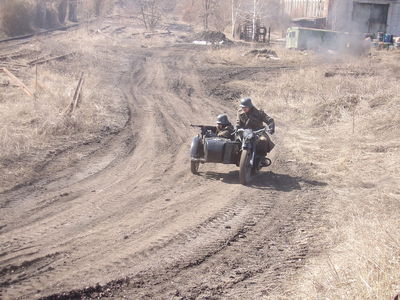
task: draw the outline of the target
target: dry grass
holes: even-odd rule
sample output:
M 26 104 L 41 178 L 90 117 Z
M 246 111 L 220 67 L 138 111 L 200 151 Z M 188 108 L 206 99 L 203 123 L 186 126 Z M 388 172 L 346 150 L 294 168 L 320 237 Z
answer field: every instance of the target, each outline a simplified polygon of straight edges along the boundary
M 264 47 L 260 44 L 257 44 L 253 47 L 247 44 L 240 47 L 237 46 L 233 47 L 225 47 L 225 46 L 218 48 L 218 46 L 208 46 L 209 53 L 208 54 L 210 61 L 216 63 L 224 63 L 232 65 L 237 65 L 256 66 L 265 65 L 276 64 L 283 61 L 285 64 L 304 65 L 309 64 L 316 59 L 315 57 L 305 52 L 294 51 L 283 48 L 279 45 L 275 45 L 268 47 Z M 246 54 L 253 49 L 263 49 L 265 48 L 270 49 L 276 52 L 279 60 L 268 59 L 246 56 Z
M 311 161 L 317 166 L 313 175 L 327 182 L 331 189 L 327 208 L 325 245 L 329 245 L 328 250 L 324 255 L 311 259 L 308 263 L 305 271 L 295 277 L 285 296 L 281 295 L 277 298 L 294 297 L 304 299 L 389 299 L 400 292 L 400 221 L 398 217 L 400 212 L 399 202 L 400 198 L 400 113 L 400 87 L 398 83 L 398 69 L 400 65 L 397 53 L 379 53 L 375 56 L 357 59 L 347 59 L 340 63 L 327 63 L 314 67 L 305 67 L 295 72 L 288 72 L 265 84 L 264 88 L 254 91 L 254 98 L 269 112 L 280 120 L 285 120 L 292 125 L 286 128 L 289 137 L 283 141 L 286 147 L 292 147 L 294 158 L 298 161 Z
M 372 52 L 372 56 L 360 58 L 350 57 L 340 58 L 276 49 L 281 61 L 262 60 L 255 58 L 249 61 L 244 60 L 242 55 L 246 50 L 232 48 L 210 52 L 211 60 L 245 66 L 293 65 L 295 70 L 284 71 L 263 82 L 255 82 L 255 79 L 230 82 L 231 87 L 247 90 L 256 104 L 276 119 L 281 143 L 293 153 L 290 159 L 302 163 L 313 163 L 312 176 L 327 183 L 326 197 L 319 200 L 327 211 L 321 224 L 321 246 L 322 254 L 309 260 L 302 271 L 291 278 L 283 293 L 269 295 L 269 299 L 391 299 L 400 292 L 400 202 L 400 84 L 400 57 L 399 52 Z
M 28 96 L 15 86 L 0 87 L 0 167 L 2 171 L 0 178 L 0 191 L 36 176 L 35 171 L 36 166 L 44 163 L 48 153 L 56 149 L 61 150 L 100 136 L 123 126 L 127 116 L 122 103 L 123 95 L 114 88 L 116 84 L 116 78 L 104 76 L 109 68 L 112 59 L 107 52 L 103 51 L 105 45 L 112 47 L 104 37 L 91 34 L 82 29 L 50 40 L 46 39 L 32 42 L 26 49 L 22 49 L 20 53 L 33 52 L 28 57 L 19 59 L 17 63 L 24 64 L 43 55 L 55 56 L 73 51 L 76 53 L 63 61 L 52 61 L 38 67 L 38 77 L 39 87 L 36 94 L 36 99 Z M 61 113 L 71 101 L 80 75 L 81 71 L 85 71 L 85 80 L 81 105 L 72 115 L 66 115 Z M 25 69 L 21 72 L 13 72 L 34 92 L 36 85 L 35 67 Z M 9 80 L 1 71 L 0 76 L 0 83 Z
M 37 99 L 31 98 L 13 84 L 4 84 L 10 79 L 0 71 L 0 179 L 0 192 L 12 187 L 16 184 L 40 177 L 35 170 L 53 158 L 52 153 L 59 153 L 66 149 L 74 149 L 75 153 L 80 151 L 76 146 L 89 141 L 98 140 L 121 129 L 127 120 L 128 110 L 120 79 L 122 75 L 130 71 L 131 47 L 152 46 L 165 43 L 163 34 L 161 39 L 157 36 L 146 38 L 142 35 L 143 30 L 135 27 L 115 32 L 121 25 L 114 25 L 114 19 L 109 19 L 102 23 L 94 22 L 78 30 L 50 37 L 39 37 L 15 50 L 12 55 L 16 59 L 6 58 L 12 56 L 6 49 L 1 55 L 6 59 L 2 63 L 10 65 L 10 70 L 28 86 L 32 91 L 36 91 L 35 67 L 22 67 L 41 57 L 52 57 L 74 52 L 64 60 L 54 60 L 38 66 L 38 82 Z M 60 114 L 71 101 L 81 72 L 85 72 L 85 80 L 81 105 L 72 115 Z

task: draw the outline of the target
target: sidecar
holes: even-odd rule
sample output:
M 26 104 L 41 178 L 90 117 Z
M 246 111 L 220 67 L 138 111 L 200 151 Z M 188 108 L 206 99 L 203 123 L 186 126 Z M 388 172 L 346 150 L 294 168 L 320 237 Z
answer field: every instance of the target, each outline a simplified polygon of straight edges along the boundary
M 208 137 L 202 138 L 198 136 L 193 139 L 191 146 L 191 169 L 192 173 L 197 174 L 200 163 L 211 163 L 234 164 L 239 165 L 240 157 L 240 143 L 223 138 L 215 137 Z

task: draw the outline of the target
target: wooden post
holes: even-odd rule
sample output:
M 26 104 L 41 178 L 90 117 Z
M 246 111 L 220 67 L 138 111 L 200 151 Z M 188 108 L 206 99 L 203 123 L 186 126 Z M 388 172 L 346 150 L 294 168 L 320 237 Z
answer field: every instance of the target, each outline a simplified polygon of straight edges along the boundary
M 62 112 L 63 116 L 64 115 L 68 113 L 71 114 L 74 112 L 78 105 L 81 98 L 81 92 L 84 80 L 84 73 L 82 72 L 76 89 L 72 100 L 68 105 Z
M 231 26 L 232 30 L 232 38 L 235 38 L 235 12 L 234 7 L 235 9 L 234 5 L 234 3 L 235 5 L 234 0 L 231 0 L 231 22 L 232 28 Z
M 38 87 L 38 66 L 36 63 L 35 68 L 35 99 L 37 99 Z
M 252 19 L 253 23 L 252 36 L 252 41 L 255 42 L 256 32 L 256 14 L 257 4 L 257 0 L 254 0 L 253 5 L 253 21 Z
M 78 83 L 78 85 L 75 91 L 73 100 L 72 104 L 72 108 L 71 112 L 74 112 L 79 103 L 79 102 L 81 95 L 82 88 L 84 81 L 84 72 L 82 72 L 81 75 L 80 79 Z
M 269 27 L 268 30 L 268 45 L 270 45 L 271 39 L 271 27 Z

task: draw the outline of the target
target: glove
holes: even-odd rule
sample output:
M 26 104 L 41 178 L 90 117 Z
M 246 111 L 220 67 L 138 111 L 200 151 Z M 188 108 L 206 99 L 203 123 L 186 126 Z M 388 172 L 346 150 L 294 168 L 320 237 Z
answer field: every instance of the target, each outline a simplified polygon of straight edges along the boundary
M 274 120 L 273 123 L 272 121 L 270 125 L 269 123 L 269 129 L 268 131 L 272 136 L 275 132 L 275 125 Z

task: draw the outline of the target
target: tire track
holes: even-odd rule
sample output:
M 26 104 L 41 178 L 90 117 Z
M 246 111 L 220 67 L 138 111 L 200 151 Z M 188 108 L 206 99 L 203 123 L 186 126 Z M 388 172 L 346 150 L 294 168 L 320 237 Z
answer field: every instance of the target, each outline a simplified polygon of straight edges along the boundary
M 214 165 L 202 166 L 200 177 L 189 174 L 188 146 L 194 132 L 189 130 L 189 123 L 210 123 L 219 112 L 234 112 L 234 108 L 220 100 L 206 97 L 206 89 L 201 82 L 201 73 L 205 64 L 203 54 L 191 47 L 140 49 L 127 47 L 119 53 L 123 62 L 130 62 L 119 81 L 129 109 L 131 122 L 126 125 L 126 134 L 111 142 L 110 147 L 101 150 L 105 153 L 119 149 L 126 138 L 133 147 L 107 167 L 93 175 L 77 181 L 72 177 L 49 182 L 51 188 L 46 190 L 48 184 L 43 183 L 41 190 L 21 190 L 17 197 L 30 199 L 29 206 L 17 201 L 15 214 L 9 215 L 6 227 L 2 229 L 2 240 L 6 241 L 1 248 L 0 267 L 6 270 L 15 267 L 19 270 L 17 261 L 27 262 L 23 276 L 9 279 L 13 282 L 12 288 L 6 287 L 4 293 L 5 299 L 63 299 L 91 297 L 102 295 L 124 296 L 123 286 L 139 295 L 146 293 L 156 298 L 165 292 L 174 294 L 175 285 L 170 283 L 170 279 L 188 283 L 182 295 L 199 296 L 203 291 L 194 288 L 201 278 L 195 278 L 196 272 L 211 280 L 203 292 L 216 293 L 225 287 L 232 288 L 256 276 L 257 270 L 267 270 L 267 265 L 248 271 L 244 270 L 225 285 L 211 286 L 217 279 L 206 272 L 224 261 L 221 257 L 228 253 L 233 260 L 239 259 L 242 246 L 250 257 L 254 247 L 259 248 L 265 245 L 258 235 L 264 226 L 271 226 L 272 241 L 285 244 L 285 234 L 294 235 L 296 207 L 292 207 L 288 197 L 273 190 L 281 184 L 267 189 L 263 180 L 271 179 L 264 176 L 252 187 L 237 186 L 237 167 Z M 175 78 L 184 87 L 191 87 L 193 91 L 190 96 L 173 87 Z M 281 216 L 280 209 L 287 209 L 286 224 L 276 225 Z M 90 164 L 102 155 L 94 151 L 93 155 L 84 166 L 90 172 Z M 44 272 L 37 272 L 36 267 L 27 263 L 37 260 Z M 272 271 L 272 277 L 279 278 L 281 271 Z M 282 262 L 286 262 L 286 256 L 275 255 Z M 291 197 L 296 197 L 297 193 L 291 187 Z M 54 252 L 63 255 L 51 257 Z M 21 215 L 25 219 L 19 224 Z M 245 238 L 252 235 L 250 241 Z

